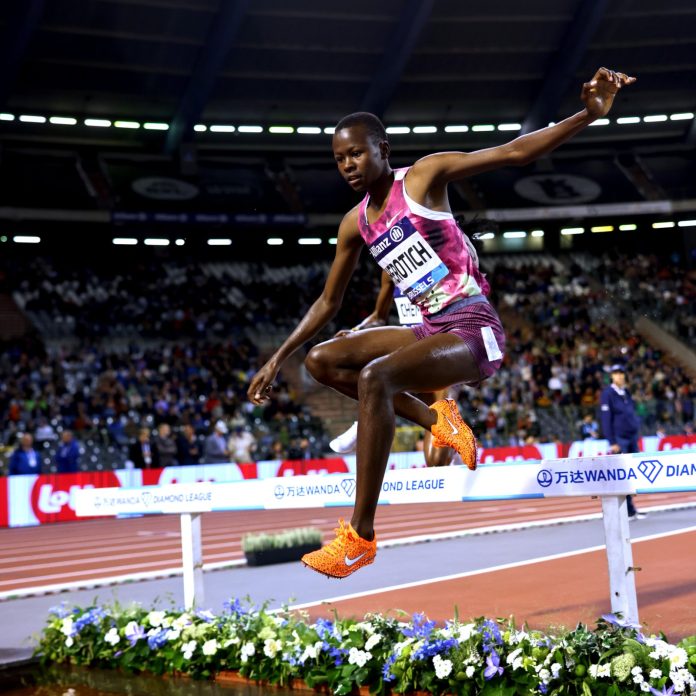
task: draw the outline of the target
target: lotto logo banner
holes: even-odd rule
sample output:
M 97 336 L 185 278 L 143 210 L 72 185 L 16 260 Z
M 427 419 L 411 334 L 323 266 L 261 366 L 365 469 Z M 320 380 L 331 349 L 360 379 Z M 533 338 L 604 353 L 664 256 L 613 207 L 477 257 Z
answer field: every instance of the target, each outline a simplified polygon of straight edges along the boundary
M 61 521 L 71 521 L 77 519 L 74 506 L 77 490 L 88 489 L 141 485 L 140 470 L 122 470 L 113 472 L 88 472 L 73 474 L 36 475 L 14 476 L 9 478 L 8 485 L 8 500 L 10 501 L 9 526 L 21 526 L 42 524 Z
M 9 523 L 9 517 L 7 481 L 7 477 L 0 477 L 0 527 L 7 527 Z

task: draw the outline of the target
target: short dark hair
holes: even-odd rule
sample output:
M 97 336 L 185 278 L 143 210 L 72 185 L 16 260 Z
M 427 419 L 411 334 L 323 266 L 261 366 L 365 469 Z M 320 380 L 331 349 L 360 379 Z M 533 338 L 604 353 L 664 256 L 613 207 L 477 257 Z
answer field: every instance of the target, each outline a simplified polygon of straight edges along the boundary
M 339 121 L 335 128 L 336 132 L 340 130 L 357 126 L 363 126 L 370 137 L 378 142 L 388 141 L 388 136 L 385 128 L 381 120 L 375 115 L 369 112 L 355 112 L 344 117 Z

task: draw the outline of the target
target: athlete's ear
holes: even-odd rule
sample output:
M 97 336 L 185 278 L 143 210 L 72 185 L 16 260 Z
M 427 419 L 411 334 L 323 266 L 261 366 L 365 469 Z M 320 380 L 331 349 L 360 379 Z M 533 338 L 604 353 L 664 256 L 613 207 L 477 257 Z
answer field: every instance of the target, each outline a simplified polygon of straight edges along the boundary
M 382 159 L 387 160 L 390 155 L 390 145 L 388 141 L 381 141 L 379 146 Z

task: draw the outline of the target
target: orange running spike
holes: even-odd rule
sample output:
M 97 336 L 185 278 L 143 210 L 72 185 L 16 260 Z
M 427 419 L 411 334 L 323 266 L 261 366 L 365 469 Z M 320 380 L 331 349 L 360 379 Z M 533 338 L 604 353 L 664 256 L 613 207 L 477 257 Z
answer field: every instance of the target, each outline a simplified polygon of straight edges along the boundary
M 451 447 L 457 451 L 466 465 L 471 470 L 475 470 L 477 466 L 477 452 L 476 441 L 471 429 L 462 418 L 457 407 L 456 402 L 452 399 L 443 399 L 432 404 L 430 408 L 437 413 L 437 422 L 430 428 L 433 436 L 432 445 L 439 448 Z

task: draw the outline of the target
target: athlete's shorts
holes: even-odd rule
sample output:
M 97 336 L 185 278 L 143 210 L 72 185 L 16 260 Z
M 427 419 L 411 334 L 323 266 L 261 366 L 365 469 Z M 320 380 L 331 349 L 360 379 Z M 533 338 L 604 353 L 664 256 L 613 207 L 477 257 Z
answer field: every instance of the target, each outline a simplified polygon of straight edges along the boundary
M 461 337 L 475 358 L 479 369 L 480 380 L 467 383 L 476 386 L 492 375 L 500 368 L 505 350 L 505 335 L 499 317 L 484 295 L 477 295 L 457 301 L 437 314 L 423 316 L 423 323 L 412 327 L 413 332 L 418 340 L 439 333 L 451 333 Z

